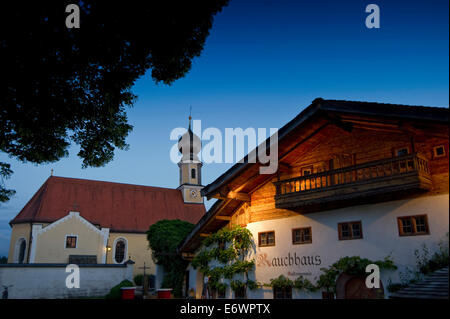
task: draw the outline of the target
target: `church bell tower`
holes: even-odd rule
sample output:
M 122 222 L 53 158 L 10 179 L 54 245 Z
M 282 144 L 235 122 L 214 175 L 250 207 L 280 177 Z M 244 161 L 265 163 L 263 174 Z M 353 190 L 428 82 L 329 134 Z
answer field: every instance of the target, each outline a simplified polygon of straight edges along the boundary
M 203 203 L 203 199 L 200 192 L 203 187 L 201 184 L 201 170 L 202 164 L 199 159 L 197 154 L 201 151 L 201 139 L 191 131 L 191 116 L 189 116 L 189 126 L 188 131 L 178 140 L 178 148 L 183 157 L 178 164 L 180 171 L 180 185 L 178 188 L 182 193 L 183 199 L 185 203 Z

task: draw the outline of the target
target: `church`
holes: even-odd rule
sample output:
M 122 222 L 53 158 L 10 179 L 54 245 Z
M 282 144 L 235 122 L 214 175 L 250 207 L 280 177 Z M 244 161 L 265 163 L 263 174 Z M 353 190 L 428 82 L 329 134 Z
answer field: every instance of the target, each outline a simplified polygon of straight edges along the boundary
M 201 186 L 201 164 L 194 152 L 198 152 L 200 140 L 193 133 L 189 122 L 189 129 L 180 139 L 178 143 L 182 157 L 179 163 L 180 185 L 175 189 L 53 176 L 49 177 L 18 214 L 10 223 L 12 227 L 8 263 L 29 264 L 65 264 L 69 263 L 80 264 L 122 264 L 130 259 L 135 262 L 134 275 L 143 273 L 144 262 L 147 274 L 155 274 L 156 270 L 147 241 L 146 232 L 151 225 L 162 219 L 179 219 L 196 224 L 205 213 L 203 199 L 200 195 Z M 188 146 L 194 137 L 197 143 L 193 146 Z
M 302 277 L 315 285 L 324 267 L 328 267 L 345 257 L 360 257 L 375 261 L 390 258 L 398 270 L 381 270 L 381 290 L 367 289 L 364 277 L 342 273 L 336 280 L 335 298 L 370 298 L 389 297 L 391 284 L 399 283 L 416 267 L 418 260 L 415 252 L 426 246 L 430 253 L 438 249 L 440 243 L 448 245 L 449 217 L 449 109 L 445 108 L 336 100 L 326 100 L 318 98 L 278 131 L 278 171 L 273 174 L 259 174 L 260 163 L 249 161 L 249 155 L 202 189 L 202 196 L 218 199 L 180 246 L 179 250 L 186 260 L 192 261 L 194 257 L 208 249 L 217 249 L 201 245 L 205 239 L 225 227 L 240 226 L 250 231 L 254 242 L 248 260 L 254 260 L 254 267 L 246 278 L 258 283 L 258 288 L 233 289 L 233 282 L 228 278 L 220 278 L 221 287 L 225 287 L 225 291 L 211 291 L 209 296 L 223 298 L 331 298 L 328 290 L 307 291 L 287 286 L 280 287 L 265 285 L 282 275 L 292 281 Z M 187 270 L 186 291 L 194 291 L 197 298 L 205 297 L 205 275 L 191 263 Z

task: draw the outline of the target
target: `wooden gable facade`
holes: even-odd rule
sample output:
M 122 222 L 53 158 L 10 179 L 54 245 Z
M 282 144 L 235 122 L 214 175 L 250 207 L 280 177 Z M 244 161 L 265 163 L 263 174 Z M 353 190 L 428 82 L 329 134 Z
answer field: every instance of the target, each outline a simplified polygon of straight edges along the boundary
M 431 195 L 448 194 L 449 188 L 449 141 L 448 108 L 427 107 L 316 99 L 313 103 L 280 130 L 278 136 L 278 172 L 268 175 L 259 174 L 259 163 L 238 163 L 203 190 L 202 195 L 219 199 L 202 219 L 180 247 L 187 257 L 196 250 L 203 237 L 225 226 L 241 225 L 266 220 L 282 218 L 349 206 Z

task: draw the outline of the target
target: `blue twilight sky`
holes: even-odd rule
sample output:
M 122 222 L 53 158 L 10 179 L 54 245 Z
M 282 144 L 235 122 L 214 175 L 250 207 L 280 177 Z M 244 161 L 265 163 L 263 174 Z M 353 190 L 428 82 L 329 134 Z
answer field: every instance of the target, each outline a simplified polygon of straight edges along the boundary
M 171 86 L 153 83 L 148 74 L 135 83 L 134 91 L 139 97 L 134 107 L 128 111 L 129 121 L 135 128 L 127 140 L 130 145 L 129 151 L 117 151 L 114 160 L 103 168 L 81 169 L 81 161 L 76 155 L 78 148 L 74 145 L 70 150 L 70 156 L 52 164 L 39 166 L 19 162 L 0 153 L 0 161 L 10 162 L 15 173 L 5 184 L 14 189 L 18 192 L 10 202 L 0 205 L 0 255 L 8 255 L 10 228 L 8 223 L 22 208 L 48 177 L 52 167 L 57 176 L 72 177 L 176 188 L 179 182 L 178 167 L 169 160 L 169 151 L 174 143 L 168 137 L 173 128 L 187 125 L 189 105 L 193 106 L 193 119 L 202 119 L 202 127 L 217 127 L 223 132 L 226 127 L 279 128 L 295 116 L 316 97 L 447 107 L 449 98 L 449 40 L 448 1 L 377 0 L 363 1 L 271 1 L 267 0 L 253 1 L 231 0 L 229 6 L 217 15 L 201 56 L 195 59 L 191 71 Z M 365 7 L 371 2 L 380 6 L 381 29 L 368 29 L 365 25 Z M 209 184 L 232 164 L 210 164 L 203 167 L 203 185 Z

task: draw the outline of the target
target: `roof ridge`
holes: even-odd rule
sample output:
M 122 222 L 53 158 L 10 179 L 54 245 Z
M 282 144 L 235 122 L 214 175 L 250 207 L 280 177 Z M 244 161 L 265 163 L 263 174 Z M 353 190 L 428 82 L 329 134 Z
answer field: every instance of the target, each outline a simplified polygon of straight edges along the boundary
M 331 99 L 315 98 L 317 99 L 313 100 L 312 104 L 316 103 L 325 102 L 334 102 L 349 103 L 370 104 L 383 105 L 390 106 L 411 107 L 418 107 L 430 109 L 430 108 L 437 109 L 442 109 L 449 108 L 449 106 L 429 106 L 423 105 L 409 104 L 393 103 L 377 102 L 365 101 L 351 100 L 347 100 Z
M 51 179 L 57 179 L 70 181 L 83 183 L 86 182 L 102 183 L 120 185 L 131 187 L 141 187 L 158 189 L 171 190 L 178 190 L 175 188 L 165 187 L 146 185 L 134 184 L 118 182 L 114 182 L 101 180 L 97 180 L 80 178 L 69 177 L 59 176 L 52 176 L 48 178 Z

